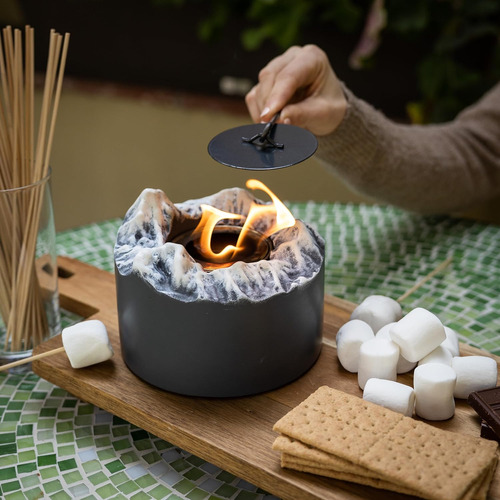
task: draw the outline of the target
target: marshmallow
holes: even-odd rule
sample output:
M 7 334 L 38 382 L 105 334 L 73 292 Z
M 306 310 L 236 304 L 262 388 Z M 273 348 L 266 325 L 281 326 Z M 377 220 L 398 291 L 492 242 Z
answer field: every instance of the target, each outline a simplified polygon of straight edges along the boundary
M 365 298 L 355 309 L 351 315 L 350 320 L 357 319 L 364 321 L 370 325 L 375 333 L 386 324 L 397 321 L 402 318 L 402 312 L 400 304 L 390 297 L 379 295 L 372 295 Z
M 388 339 L 374 338 L 361 344 L 359 351 L 358 384 L 363 390 L 367 380 L 371 378 L 377 378 L 396 381 L 397 373 L 396 369 L 399 356 L 399 348 L 395 343 Z
M 457 378 L 454 395 L 457 398 L 467 399 L 469 395 L 472 392 L 495 387 L 497 383 L 498 370 L 496 361 L 490 357 L 484 356 L 465 356 L 463 357 L 454 357 L 452 360 L 452 368 L 456 371 Z
M 432 351 L 443 342 L 446 338 L 444 327 L 439 319 L 434 314 L 427 310 L 422 308 L 416 308 L 411 311 L 394 325 L 390 328 L 390 335 L 392 340 L 399 345 L 402 354 L 408 361 L 417 362 Z
M 84 321 L 63 329 L 62 334 L 62 342 L 71 365 L 74 368 L 80 368 L 96 364 L 109 359 L 113 356 L 113 349 L 109 342 L 107 331 L 105 325 L 99 320 Z
M 358 372 L 359 352 L 361 344 L 366 341 L 374 338 L 374 334 L 372 329 L 366 322 L 359 320 L 351 320 L 344 324 L 339 330 L 336 337 L 337 351 L 338 358 L 342 366 L 348 371 L 354 373 Z
M 414 389 L 406 385 L 391 380 L 387 380 L 376 378 L 370 378 L 365 385 L 363 395 L 363 399 L 400 413 L 406 416 L 412 417 L 415 405 L 415 396 Z
M 443 347 L 443 344 L 441 344 L 437 347 L 427 355 L 422 358 L 418 363 L 419 366 L 423 364 L 430 363 L 441 363 L 451 367 L 453 357 L 451 353 L 447 348 Z
M 415 411 L 417 415 L 425 419 L 436 421 L 449 419 L 454 415 L 455 409 L 455 402 L 453 394 L 457 377 L 453 367 L 440 363 L 427 363 L 417 367 L 414 372 L 414 388 L 416 400 Z
M 415 362 L 411 362 L 407 360 L 403 357 L 401 353 L 400 354 L 397 366 L 397 373 L 402 374 L 407 373 L 414 369 L 418 364 Z M 389 332 L 392 325 L 397 323 L 393 322 L 386 325 L 379 330 L 375 335 L 376 338 L 385 338 L 391 340 Z
M 451 352 L 452 356 L 460 356 L 459 341 L 457 333 L 452 329 L 446 326 L 444 326 L 446 338 L 441 345 L 446 348 Z

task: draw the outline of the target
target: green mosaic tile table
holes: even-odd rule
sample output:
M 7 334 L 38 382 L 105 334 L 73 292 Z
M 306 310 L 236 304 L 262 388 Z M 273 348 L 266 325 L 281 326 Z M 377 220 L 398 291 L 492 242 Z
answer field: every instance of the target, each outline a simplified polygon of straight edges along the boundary
M 6 499 L 132 498 L 137 499 L 273 499 L 260 489 L 110 414 L 84 402 L 29 372 L 0 374 L 0 496 Z M 359 303 L 366 295 L 377 293 L 398 297 L 449 256 L 453 256 L 452 265 L 405 300 L 402 305 L 406 312 L 419 305 L 436 313 L 445 324 L 457 330 L 462 341 L 500 355 L 500 228 L 464 220 L 441 217 L 425 218 L 388 207 L 342 204 L 288 203 L 295 216 L 312 224 L 326 239 L 326 293 Z M 112 249 L 120 220 L 116 219 L 63 232 L 57 236 L 58 253 L 78 259 L 108 271 L 113 269 Z M 79 319 L 65 312 L 63 321 L 66 326 Z

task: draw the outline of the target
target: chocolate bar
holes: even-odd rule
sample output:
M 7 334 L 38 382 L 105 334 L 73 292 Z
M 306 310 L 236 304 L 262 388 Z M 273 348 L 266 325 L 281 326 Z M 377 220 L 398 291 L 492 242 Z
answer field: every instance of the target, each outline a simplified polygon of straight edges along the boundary
M 483 438 L 496 441 L 500 443 L 500 438 L 493 430 L 488 424 L 486 421 L 482 420 L 481 419 L 480 436 Z
M 500 436 L 500 387 L 495 387 L 495 388 L 472 392 L 468 397 L 467 401 L 478 414 L 488 425 L 497 436 Z

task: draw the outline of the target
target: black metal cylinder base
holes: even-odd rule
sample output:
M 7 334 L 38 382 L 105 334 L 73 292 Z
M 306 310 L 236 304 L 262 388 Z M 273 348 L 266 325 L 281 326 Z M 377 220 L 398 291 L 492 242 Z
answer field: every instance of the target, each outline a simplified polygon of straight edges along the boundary
M 278 388 L 296 379 L 312 367 L 320 354 L 322 338 L 324 287 L 324 263 L 320 271 L 311 279 L 287 293 L 282 293 L 260 302 L 245 300 L 227 304 L 208 301 L 183 302 L 159 292 L 134 273 L 124 277 L 116 269 L 116 279 L 120 338 L 123 359 L 131 371 L 146 382 L 165 390 L 185 395 L 207 397 L 237 397 L 255 394 Z

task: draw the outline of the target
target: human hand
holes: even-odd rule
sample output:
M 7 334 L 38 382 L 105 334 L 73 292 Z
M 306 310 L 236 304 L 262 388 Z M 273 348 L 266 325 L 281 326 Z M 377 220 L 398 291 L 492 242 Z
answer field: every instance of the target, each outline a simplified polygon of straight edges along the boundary
M 252 88 L 245 98 L 250 115 L 255 122 L 268 122 L 277 112 L 281 110 L 278 122 L 296 125 L 307 129 L 317 135 L 327 135 L 337 128 L 345 114 L 347 103 L 342 87 L 333 70 L 325 53 L 318 47 L 314 45 L 307 45 L 303 47 L 293 46 L 281 55 L 270 61 L 259 73 L 259 83 Z

